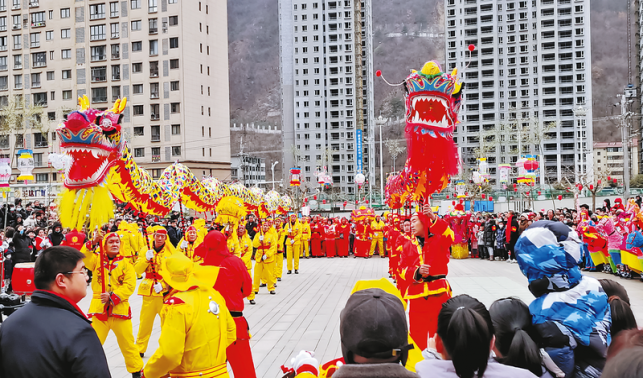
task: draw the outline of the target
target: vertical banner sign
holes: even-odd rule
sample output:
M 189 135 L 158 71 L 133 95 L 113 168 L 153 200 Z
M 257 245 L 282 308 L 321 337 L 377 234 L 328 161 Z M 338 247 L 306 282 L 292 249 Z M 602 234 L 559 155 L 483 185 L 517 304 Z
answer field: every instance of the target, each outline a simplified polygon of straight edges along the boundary
M 357 157 L 357 173 L 362 173 L 363 165 L 363 147 L 362 145 L 363 141 L 362 134 L 362 130 L 358 129 L 357 131 L 356 129 L 356 135 Z

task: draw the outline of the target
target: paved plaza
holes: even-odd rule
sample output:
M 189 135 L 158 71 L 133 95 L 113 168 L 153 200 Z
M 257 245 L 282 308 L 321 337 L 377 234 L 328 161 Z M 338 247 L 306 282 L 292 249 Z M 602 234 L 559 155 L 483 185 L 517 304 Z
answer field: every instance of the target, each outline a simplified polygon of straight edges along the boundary
M 302 259 L 299 275 L 284 275 L 283 281 L 278 284 L 277 295 L 271 295 L 263 287 L 256 299 L 257 304 L 253 306 L 247 304 L 244 313 L 250 326 L 252 351 L 258 377 L 275 378 L 282 376 L 279 369 L 282 364 L 290 365 L 290 359 L 302 349 L 315 351 L 317 357 L 321 363 L 341 356 L 339 337 L 339 316 L 349 296 L 354 283 L 361 279 L 378 279 L 387 275 L 388 260 L 375 257 L 368 259 L 350 257 L 326 259 Z M 518 297 L 528 303 L 534 298 L 527 288 L 527 280 L 520 272 L 517 264 L 470 259 L 466 260 L 451 260 L 449 265 L 450 271 L 448 278 L 455 294 L 466 293 L 477 298 L 488 306 L 496 299 L 511 296 Z M 130 378 L 114 336 L 110 334 L 105 343 L 105 349 L 113 378 Z M 613 278 L 625 286 L 632 302 L 632 307 L 639 323 L 643 325 L 643 281 Z M 134 333 L 138 330 L 139 316 L 142 300 L 135 294 L 130 301 L 132 306 Z M 158 346 L 160 322 L 157 318 L 145 361 L 151 356 Z M 84 310 L 88 310 L 90 294 L 79 305 Z M 597 278 L 609 278 L 604 274 L 590 274 Z

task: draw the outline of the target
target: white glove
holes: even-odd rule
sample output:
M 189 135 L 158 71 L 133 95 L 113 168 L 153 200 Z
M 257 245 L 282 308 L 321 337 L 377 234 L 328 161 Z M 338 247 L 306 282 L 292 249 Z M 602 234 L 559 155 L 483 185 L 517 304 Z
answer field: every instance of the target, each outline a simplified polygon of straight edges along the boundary
M 185 240 L 183 240 L 180 247 L 182 248 L 180 249 L 186 249 L 188 246 L 188 242 Z
M 295 241 L 293 240 L 295 239 L 291 239 L 290 242 L 291 245 L 293 245 Z
M 159 292 L 160 294 L 163 289 L 163 287 L 161 283 L 158 282 L 153 285 L 153 287 L 154 291 L 158 294 Z
M 150 249 L 146 253 L 146 257 L 147 261 L 151 261 L 154 257 L 154 251 Z
M 265 255 L 262 256 L 262 261 L 265 261 L 267 258 L 267 256 Z
M 262 235 L 260 235 L 259 238 L 260 241 L 263 241 L 264 240 L 264 236 Z

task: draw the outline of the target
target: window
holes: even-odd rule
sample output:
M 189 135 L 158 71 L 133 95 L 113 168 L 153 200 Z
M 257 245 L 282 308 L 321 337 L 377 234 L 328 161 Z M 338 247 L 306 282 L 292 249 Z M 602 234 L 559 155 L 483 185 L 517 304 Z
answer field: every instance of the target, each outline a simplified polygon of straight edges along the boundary
M 92 103 L 103 103 L 107 102 L 107 87 L 102 87 L 98 88 L 92 88 L 91 91 L 91 99 Z
M 134 127 L 133 130 L 133 135 L 136 136 L 144 136 L 144 127 L 140 126 L 138 127 Z
M 46 73 L 46 76 L 48 81 L 56 79 L 55 78 L 55 73 L 54 71 L 50 71 Z
M 45 17 L 45 12 L 36 12 L 31 14 L 31 25 L 32 27 L 36 27 L 45 26 L 45 21 L 46 15 Z
M 179 41 L 178 37 L 173 37 L 175 38 L 170 38 L 169 43 L 170 41 L 170 48 L 178 48 L 179 46 Z
M 0 90 L 8 90 L 8 77 L 6 76 L 0 76 Z
M 107 46 L 104 45 L 100 46 L 92 46 L 91 49 L 91 60 L 92 62 L 97 61 L 103 61 L 107 59 L 106 52 L 106 47 Z
M 133 63 L 132 66 L 132 72 L 135 73 L 141 73 L 142 71 L 142 63 Z
M 150 62 L 150 77 L 159 77 L 159 73 L 158 62 L 156 61 L 152 62 Z
M 67 79 L 71 79 L 72 77 L 72 71 L 70 70 L 63 70 L 62 73 L 62 78 L 63 80 Z
M 133 94 L 143 94 L 143 84 L 134 84 L 133 87 Z
M 169 19 L 169 26 L 174 26 L 178 25 L 178 16 L 170 16 Z
M 135 148 L 134 151 L 134 157 L 144 157 L 145 155 L 144 153 L 145 149 L 143 148 Z
M 39 73 L 32 73 L 31 76 L 31 84 L 32 88 L 40 88 L 41 86 L 41 82 L 40 78 L 41 74 Z
M 104 3 L 102 4 L 94 4 L 89 6 L 90 12 L 90 20 L 104 19 L 105 17 L 105 5 Z
M 172 156 L 181 156 L 181 146 L 172 146 Z
M 144 115 L 143 105 L 135 105 L 131 108 L 133 108 L 133 115 L 136 116 L 140 116 Z
M 14 63 L 13 68 L 16 69 L 22 69 L 22 55 L 14 55 L 13 58 Z
M 119 3 L 117 2 L 110 2 L 110 17 L 114 18 L 115 17 L 119 17 Z
M 135 52 L 142 51 L 142 42 L 138 41 L 139 42 L 132 42 L 132 51 Z
M 63 100 L 71 100 L 72 98 L 72 91 L 70 90 L 63 90 L 62 94 Z
M 180 113 L 180 103 L 171 103 L 171 113 Z
M 113 81 L 117 81 L 121 79 L 120 70 L 120 65 L 112 65 L 112 79 Z
M 150 56 L 154 56 L 158 55 L 158 40 L 150 40 L 149 43 L 149 54 Z
M 60 11 L 60 17 L 64 19 L 65 18 L 70 18 L 70 8 L 62 8 Z
M 61 29 L 61 38 L 63 39 L 67 39 L 71 38 L 71 32 L 69 28 L 65 28 L 67 29 Z M 93 38 L 93 36 L 91 37 Z M 95 39 L 91 39 L 93 40 Z
M 153 13 L 157 12 L 157 0 L 148 0 L 148 12 Z
M 0 57 L 0 71 L 3 71 L 8 69 L 7 61 L 7 57 L 5 55 L 4 57 Z
M 178 69 L 179 67 L 179 60 L 177 59 L 173 59 L 171 60 L 170 61 L 170 69 Z
M 180 90 L 179 87 L 179 81 L 174 81 L 170 82 L 170 90 L 172 91 L 176 91 Z
M 180 125 L 172 125 L 171 127 L 171 131 L 172 135 L 179 135 L 181 134 L 181 130 Z
M 131 21 L 131 29 L 132 31 L 136 31 L 141 30 L 142 26 L 142 21 L 140 20 L 134 20 L 136 21 Z
M 22 48 L 21 43 L 21 35 L 14 35 L 13 38 L 13 48 L 16 49 L 20 49 Z
M 114 61 L 114 59 L 119 59 L 120 57 L 120 44 L 112 44 L 111 47 L 111 57 Z
M 131 9 L 140 9 L 141 7 L 141 0 L 132 0 L 130 1 L 131 7 Z
M 40 33 L 31 33 L 30 36 L 30 47 L 32 48 L 36 48 L 40 47 Z
M 149 34 L 157 34 L 158 32 L 158 20 L 155 18 L 151 19 L 149 19 Z
M 114 39 L 119 38 L 120 36 L 120 28 L 118 23 L 111 23 L 110 26 L 111 34 L 111 38 Z
M 46 36 L 46 40 L 49 41 L 53 40 L 54 36 L 54 32 L 52 31 L 47 31 L 45 32 Z
M 120 98 L 121 96 L 121 90 L 120 86 L 113 86 L 112 89 L 112 102 L 114 102 Z
M 159 120 L 160 118 L 160 105 L 158 104 L 151 104 L 150 106 L 151 120 Z
M 71 59 L 71 49 L 64 49 L 62 50 L 61 51 L 61 59 Z
M 38 52 L 40 53 L 35 53 L 31 54 L 32 56 L 32 66 L 35 67 L 45 67 L 46 65 L 46 52 Z
M 150 83 L 150 98 L 153 99 L 158 99 L 159 97 L 159 83 Z

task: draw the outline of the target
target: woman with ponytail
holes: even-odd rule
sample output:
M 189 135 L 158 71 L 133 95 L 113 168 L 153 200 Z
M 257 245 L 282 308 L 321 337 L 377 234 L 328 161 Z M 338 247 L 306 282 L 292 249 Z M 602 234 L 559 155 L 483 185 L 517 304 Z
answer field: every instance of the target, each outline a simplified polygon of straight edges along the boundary
M 494 330 L 489 312 L 481 302 L 467 295 L 459 295 L 448 300 L 443 306 L 439 314 L 437 334 L 429 340 L 429 347 L 423 353 L 425 360 L 416 364 L 416 372 L 423 378 L 445 378 L 449 377 L 470 378 L 499 378 L 503 377 L 520 378 L 533 378 L 537 376 L 527 370 L 511 366 L 501 364 L 490 358 L 490 353 L 494 346 Z
M 496 301 L 490 306 L 489 310 L 495 334 L 495 345 L 493 349 L 497 361 L 503 364 L 528 370 L 534 374 L 543 378 L 551 378 L 552 374 L 543 366 L 543 354 L 531 336 L 533 329 L 531 314 L 527 305 L 518 298 L 504 298 Z M 564 376 L 563 372 L 552 362 L 546 365 L 558 376 Z
M 610 279 L 601 279 L 598 281 L 608 297 L 608 301 L 610 305 L 610 309 L 612 325 L 610 331 L 613 341 L 621 330 L 638 329 L 636 319 L 630 306 L 630 301 L 629 296 L 625 288 L 619 283 Z

